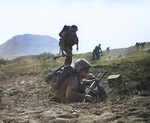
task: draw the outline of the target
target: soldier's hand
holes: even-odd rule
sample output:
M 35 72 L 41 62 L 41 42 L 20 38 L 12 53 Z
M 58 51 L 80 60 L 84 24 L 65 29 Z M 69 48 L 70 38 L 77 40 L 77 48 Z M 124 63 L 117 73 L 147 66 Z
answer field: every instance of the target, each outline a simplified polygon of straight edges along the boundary
M 97 79 L 93 80 L 97 83 L 99 83 L 99 80 Z
M 78 47 L 76 49 L 78 53 L 79 48 L 78 50 Z
M 97 83 L 100 81 L 96 78 L 95 78 L 90 81 L 94 82 L 95 81 Z
M 90 95 L 85 95 L 85 99 L 91 102 L 93 101 L 93 97 Z

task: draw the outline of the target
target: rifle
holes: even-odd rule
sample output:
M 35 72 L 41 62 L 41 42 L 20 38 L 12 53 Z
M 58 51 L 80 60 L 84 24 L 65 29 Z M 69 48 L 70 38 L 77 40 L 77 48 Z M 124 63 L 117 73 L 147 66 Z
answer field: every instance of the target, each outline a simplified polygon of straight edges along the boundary
M 104 77 L 107 72 L 107 70 L 103 73 L 98 74 L 97 79 L 97 81 L 93 81 L 93 82 L 90 86 L 87 91 L 87 94 L 90 95 L 94 89 L 94 87 L 95 89 L 98 83 L 99 85 L 99 83 L 103 77 Z
M 49 84 L 52 79 L 57 71 L 59 71 L 63 66 L 64 68 L 64 64 L 62 65 L 56 69 L 52 72 L 48 74 L 44 77 L 46 83 Z

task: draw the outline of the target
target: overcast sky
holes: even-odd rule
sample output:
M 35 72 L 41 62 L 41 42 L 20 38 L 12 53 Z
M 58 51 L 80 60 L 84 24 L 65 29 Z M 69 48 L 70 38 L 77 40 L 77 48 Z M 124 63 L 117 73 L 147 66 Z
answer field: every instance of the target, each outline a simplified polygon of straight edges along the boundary
M 107 47 L 110 47 L 110 49 L 121 48 L 129 47 L 135 45 L 136 42 L 150 42 L 150 0 L 0 0 L 0 45 L 7 41 L 9 39 L 16 35 L 25 34 L 31 34 L 48 35 L 57 39 L 59 39 L 58 34 L 64 25 L 72 25 L 74 24 L 78 26 L 78 30 L 77 34 L 79 39 L 79 53 L 89 52 L 93 51 L 94 47 L 100 43 L 103 50 L 106 50 Z

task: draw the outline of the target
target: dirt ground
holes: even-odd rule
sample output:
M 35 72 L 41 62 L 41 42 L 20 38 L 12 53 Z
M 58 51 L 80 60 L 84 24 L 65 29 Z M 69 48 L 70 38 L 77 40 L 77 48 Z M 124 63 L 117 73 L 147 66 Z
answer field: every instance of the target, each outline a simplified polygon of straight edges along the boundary
M 51 101 L 49 101 L 49 97 L 48 93 L 49 91 L 49 87 L 42 79 L 40 80 L 35 77 L 28 75 L 19 75 L 21 76 L 16 76 L 12 78 L 6 78 L 0 81 L 0 123 L 150 123 L 150 96 L 146 95 L 141 96 L 138 92 L 137 94 L 125 96 L 121 98 L 113 95 L 108 96 L 103 102 L 99 103 L 80 103 L 62 104 Z

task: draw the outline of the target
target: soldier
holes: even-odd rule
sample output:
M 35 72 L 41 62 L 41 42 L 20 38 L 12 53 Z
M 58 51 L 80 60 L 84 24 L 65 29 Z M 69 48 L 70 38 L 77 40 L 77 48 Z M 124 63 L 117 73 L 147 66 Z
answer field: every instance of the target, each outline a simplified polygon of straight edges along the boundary
M 63 33 L 62 36 L 62 37 L 59 44 L 62 51 L 62 54 L 63 56 L 66 55 L 65 63 L 63 64 L 67 65 L 71 65 L 72 61 L 72 46 L 76 44 L 77 46 L 76 50 L 78 51 L 78 38 L 76 34 L 76 33 L 78 30 L 77 26 L 76 25 L 72 25 L 69 29 L 69 30 Z M 65 54 L 63 52 L 64 50 Z
M 86 95 L 84 91 L 85 91 L 85 87 L 84 87 L 82 82 L 81 84 L 82 79 L 86 77 L 88 75 L 89 69 L 91 65 L 84 59 L 80 59 L 75 62 L 75 66 L 74 67 L 75 73 L 69 77 L 66 78 L 62 83 L 63 83 L 58 89 L 53 92 L 53 97 L 54 101 L 62 103 L 66 103 L 77 102 L 83 101 L 85 99 L 91 101 L 92 101 L 92 97 L 90 95 Z
M 137 50 L 138 52 L 140 44 L 140 43 L 137 42 L 136 44 Z
M 82 102 L 84 99 L 91 102 L 93 101 L 93 97 L 91 95 L 87 95 L 85 92 L 86 86 L 90 86 L 95 79 L 92 78 L 92 80 L 86 80 L 87 75 L 88 76 L 90 76 L 94 77 L 90 74 L 89 73 L 90 63 L 84 59 L 79 59 L 75 62 L 74 71 L 75 69 L 75 73 L 69 77 L 65 78 L 65 80 L 61 83 L 63 83 L 58 89 L 53 92 L 53 97 L 54 101 L 61 102 L 61 103 L 65 103 Z M 104 97 L 106 94 L 104 90 L 101 86 L 98 86 L 99 92 L 101 92 L 101 97 Z
M 141 51 L 142 49 L 142 52 L 145 47 L 145 42 L 142 42 L 141 45 Z
M 100 59 L 100 52 L 102 56 L 103 54 L 103 53 L 101 49 L 101 44 L 99 44 L 99 45 L 95 47 L 94 51 L 96 56 L 96 59 Z
M 106 49 L 107 51 L 107 55 L 109 55 L 109 48 L 111 47 L 107 47 Z

